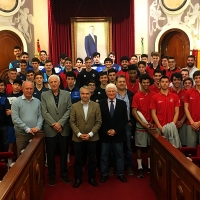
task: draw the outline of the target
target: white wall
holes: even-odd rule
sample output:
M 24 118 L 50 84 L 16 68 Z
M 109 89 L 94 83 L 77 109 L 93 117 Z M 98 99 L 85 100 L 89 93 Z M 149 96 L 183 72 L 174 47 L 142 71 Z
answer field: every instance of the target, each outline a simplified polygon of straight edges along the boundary
M 42 50 L 46 50 L 48 54 L 49 47 L 48 40 L 49 36 L 48 29 L 48 4 L 47 0 L 34 0 L 33 3 L 33 7 L 34 25 L 35 25 L 34 27 L 35 49 L 35 53 L 37 53 L 37 48 L 36 43 L 38 38 L 40 42 L 40 46 Z
M 141 37 L 145 38 L 144 39 L 143 44 L 144 42 L 144 53 L 148 53 L 148 1 L 146 0 L 135 0 L 135 52 L 136 54 L 140 54 L 142 53 L 141 42 Z

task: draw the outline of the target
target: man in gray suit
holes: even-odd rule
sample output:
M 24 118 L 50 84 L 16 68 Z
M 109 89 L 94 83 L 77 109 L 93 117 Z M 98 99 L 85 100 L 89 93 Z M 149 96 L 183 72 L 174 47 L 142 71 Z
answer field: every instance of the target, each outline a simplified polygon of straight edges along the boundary
M 102 122 L 100 109 L 99 104 L 89 100 L 91 95 L 90 90 L 87 86 L 83 86 L 80 90 L 81 101 L 78 102 L 72 105 L 70 116 L 70 123 L 73 133 L 72 137 L 74 149 L 75 159 L 74 170 L 75 182 L 73 186 L 75 188 L 79 187 L 82 181 L 82 173 L 83 157 L 83 153 L 87 150 L 87 155 L 89 159 L 88 174 L 88 182 L 93 186 L 98 186 L 98 184 L 95 180 L 96 170 L 96 143 L 99 138 L 98 131 Z
M 56 184 L 55 174 L 56 175 L 55 159 L 56 145 L 58 141 L 60 148 L 60 171 L 61 179 L 66 183 L 72 183 L 68 176 L 67 163 L 67 137 L 70 133 L 69 119 L 71 104 L 71 100 L 70 93 L 66 91 L 59 89 L 60 81 L 59 77 L 56 75 L 51 75 L 48 80 L 51 90 L 42 93 L 41 97 L 42 113 L 44 120 L 43 129 L 45 136 L 47 158 L 49 182 L 50 187 Z

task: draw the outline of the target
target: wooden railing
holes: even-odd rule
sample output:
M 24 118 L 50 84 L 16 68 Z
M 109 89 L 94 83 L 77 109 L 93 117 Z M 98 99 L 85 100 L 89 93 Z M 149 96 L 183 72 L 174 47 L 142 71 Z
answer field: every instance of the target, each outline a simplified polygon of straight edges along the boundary
M 200 200 L 200 168 L 198 167 L 185 157 L 179 150 L 174 147 L 164 138 L 155 130 L 150 130 L 151 138 L 151 169 L 150 180 L 152 188 L 156 194 L 159 200 Z
M 45 181 L 44 176 L 44 137 L 42 133 L 36 135 L 24 151 L 17 160 L 13 167 L 7 173 L 0 184 L 0 200 L 41 200 L 44 192 L 44 185 Z

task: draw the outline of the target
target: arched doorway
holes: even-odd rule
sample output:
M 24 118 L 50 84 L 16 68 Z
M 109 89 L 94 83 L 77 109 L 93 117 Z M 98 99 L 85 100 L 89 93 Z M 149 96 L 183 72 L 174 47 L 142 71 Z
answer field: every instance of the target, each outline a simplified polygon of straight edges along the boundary
M 159 41 L 159 51 L 161 54 L 161 56 L 166 55 L 175 57 L 176 61 L 176 66 L 180 68 L 186 67 L 186 64 L 187 56 L 190 55 L 190 42 L 188 37 L 186 33 L 183 31 L 179 29 L 170 29 L 163 34 Z
M 21 38 L 15 33 L 9 30 L 4 30 L 0 31 L 0 42 L 1 46 L 0 51 L 0 75 L 4 70 L 8 69 L 9 63 L 16 58 L 15 57 L 13 54 L 13 47 L 16 46 L 20 46 L 22 49 L 23 51 L 23 44 Z

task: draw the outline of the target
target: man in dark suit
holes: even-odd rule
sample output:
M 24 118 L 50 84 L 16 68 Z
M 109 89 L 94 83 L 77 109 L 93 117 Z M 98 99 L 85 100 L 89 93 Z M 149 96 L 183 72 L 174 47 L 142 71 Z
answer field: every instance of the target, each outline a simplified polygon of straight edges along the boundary
M 51 75 L 48 80 L 51 90 L 41 93 L 41 99 L 42 113 L 44 120 L 43 129 L 45 137 L 46 147 L 47 158 L 49 182 L 49 186 L 53 186 L 57 183 L 55 178 L 56 174 L 55 160 L 56 146 L 57 142 L 59 143 L 60 151 L 60 169 L 61 179 L 66 183 L 72 183 L 68 176 L 67 163 L 67 136 L 69 136 L 70 132 L 69 120 L 71 104 L 71 97 L 69 92 L 59 89 L 60 81 L 59 76 L 55 75 Z
M 123 141 L 124 141 L 126 137 L 125 126 L 126 126 L 128 122 L 127 113 L 127 109 L 125 101 L 117 99 L 116 100 L 117 89 L 115 85 L 111 83 L 106 86 L 106 93 L 108 98 L 104 99 L 99 102 L 101 111 L 102 119 L 102 125 L 99 132 L 100 139 L 101 145 L 101 168 L 102 176 L 100 182 L 102 183 L 106 182 L 106 181 L 108 177 L 108 160 L 111 144 L 115 152 L 116 158 L 116 165 L 117 169 L 118 179 L 123 182 L 127 182 L 127 181 L 123 174 L 124 174 L 124 168 L 123 145 Z
M 89 29 L 89 33 L 86 37 L 85 35 L 85 49 L 87 56 L 92 58 L 94 52 L 97 52 L 97 36 L 95 35 L 94 34 L 95 27 L 94 26 L 90 26 Z
M 87 86 L 82 86 L 80 90 L 81 101 L 78 102 L 72 105 L 70 116 L 70 123 L 73 133 L 72 137 L 74 149 L 75 159 L 74 170 L 75 182 L 73 186 L 75 188 L 79 187 L 82 181 L 82 177 L 83 155 L 86 150 L 89 159 L 88 174 L 88 182 L 93 186 L 98 186 L 98 184 L 95 180 L 96 172 L 96 143 L 99 138 L 98 131 L 100 127 L 102 122 L 100 109 L 99 104 L 89 100 L 91 95 L 90 90 Z

